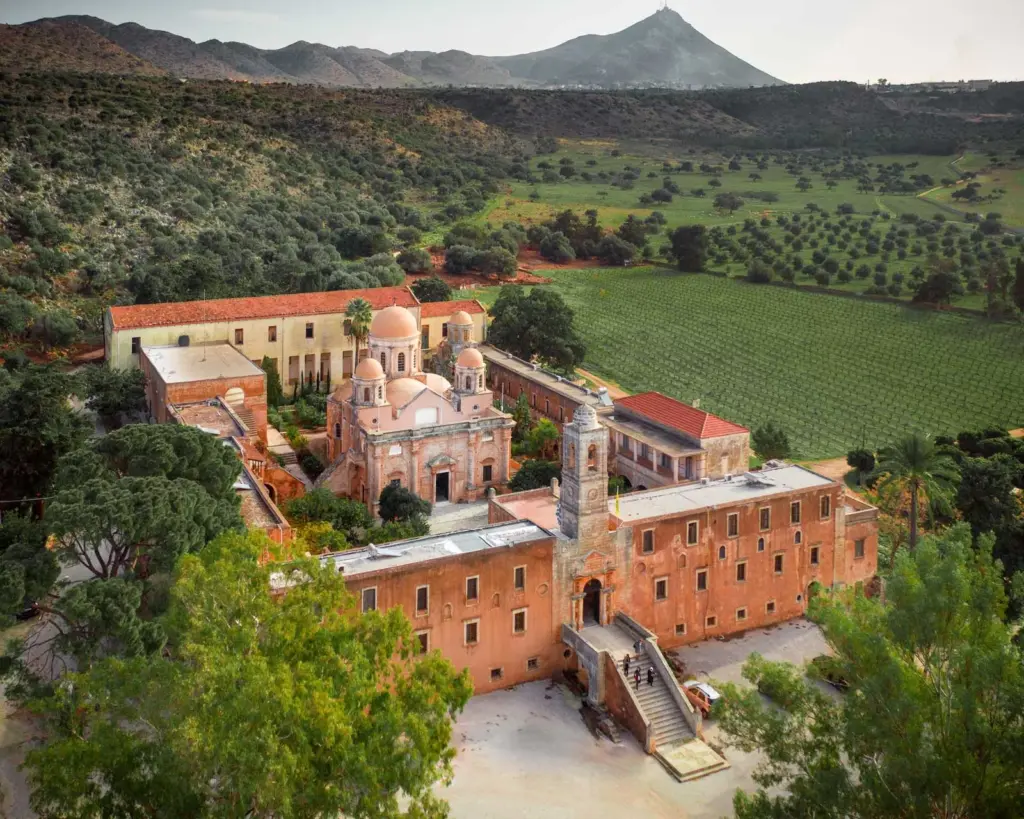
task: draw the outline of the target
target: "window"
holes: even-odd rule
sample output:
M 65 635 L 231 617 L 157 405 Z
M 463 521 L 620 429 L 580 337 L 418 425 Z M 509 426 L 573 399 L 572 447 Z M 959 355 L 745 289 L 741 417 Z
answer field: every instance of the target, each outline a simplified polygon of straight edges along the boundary
M 545 402 L 545 415 L 546 415 L 550 416 L 550 401 L 546 397 Z
M 389 481 L 389 485 L 395 488 L 401 488 L 401 478 L 396 478 Z
M 339 440 L 342 436 L 342 427 L 340 423 L 335 423 L 334 428 L 334 437 Z
M 492 682 L 500 681 L 503 677 L 503 668 L 494 668 L 490 670 L 490 678 Z
M 236 345 L 240 345 L 244 343 L 244 329 L 240 328 L 234 329 L 234 342 Z
M 746 578 L 746 561 L 736 563 L 736 578 L 737 582 L 745 582 Z
M 405 367 L 406 357 L 404 352 L 399 352 L 397 359 L 397 372 L 405 372 Z
M 466 599 L 467 603 L 473 602 L 477 602 L 479 598 L 479 576 L 474 576 L 466 578 Z
M 820 502 L 820 516 L 822 520 L 830 518 L 831 508 L 831 497 L 827 495 L 821 497 Z
M 428 612 L 429 602 L 429 586 L 424 585 L 416 588 L 416 611 L 417 615 L 423 615 Z
M 776 610 L 776 606 L 775 601 L 767 601 L 765 608 L 766 614 L 774 614 Z
M 758 539 L 757 544 L 757 551 L 762 553 L 765 549 L 765 541 L 763 537 Z
M 305 336 L 308 340 L 314 338 L 314 323 L 310 322 L 305 324 Z
M 770 507 L 764 507 L 759 510 L 759 527 L 761 531 L 768 531 L 771 527 L 771 511 Z
M 747 618 L 747 609 L 744 607 L 736 610 L 736 620 L 739 622 L 745 621 Z
M 268 328 L 268 342 L 277 342 L 277 329 L 276 325 L 269 325 Z
M 784 555 L 778 554 L 774 556 L 774 570 L 775 574 L 782 574 L 783 570 L 784 559 Z
M 524 634 L 527 629 L 527 611 L 524 607 L 523 609 L 514 610 L 512 613 L 513 623 L 513 634 Z
M 860 559 L 864 558 L 865 554 L 865 539 L 857 539 L 854 543 L 854 555 L 855 559 Z
M 622 451 L 628 454 L 631 450 L 631 439 L 625 435 L 621 435 L 621 447 Z
M 655 599 L 658 601 L 663 601 L 668 599 L 668 578 L 657 578 L 655 581 Z
M 815 546 L 810 548 L 810 564 L 815 566 L 819 565 L 819 547 Z
M 684 636 L 686 633 L 686 627 L 685 623 L 675 624 L 675 636 Z
M 648 530 L 644 530 L 642 534 L 642 552 L 645 554 L 653 553 L 655 549 L 654 542 L 654 532 L 653 528 Z
M 429 650 L 429 631 L 416 631 L 416 636 L 420 653 L 427 653 Z
M 465 381 L 465 387 L 466 391 L 472 391 L 472 376 L 466 376 Z
M 660 454 L 659 462 L 660 466 L 664 469 L 671 469 L 672 464 L 670 456 L 664 453 Z
M 441 330 L 441 334 L 443 338 L 448 338 L 448 323 L 442 323 Z
M 386 369 L 386 355 L 384 352 L 380 352 L 380 361 L 382 369 Z
M 727 517 L 727 537 L 737 537 L 739 533 L 739 517 L 738 513 L 730 513 Z
M 687 526 L 687 545 L 695 545 L 698 543 L 699 525 L 697 521 L 690 521 Z
M 527 663 L 527 670 L 531 671 L 539 669 L 539 658 L 534 657 L 532 658 L 528 658 Z
M 493 479 L 493 467 L 489 464 L 484 464 L 482 470 L 482 479 L 484 483 L 490 483 Z
M 791 503 L 791 524 L 799 524 L 801 521 L 801 501 L 796 501 Z
M 719 547 L 718 554 L 719 559 L 722 560 L 726 559 L 727 554 L 726 551 L 726 547 L 723 545 Z
M 382 386 L 378 386 L 377 391 L 377 397 L 379 400 L 383 400 L 383 388 Z
M 696 572 L 696 591 L 707 591 L 707 579 L 708 573 L 706 569 L 701 569 Z
M 363 399 L 364 403 L 370 403 L 371 399 L 371 389 L 368 387 L 364 387 L 363 392 Z
M 478 644 L 478 630 L 479 620 L 464 621 L 464 644 L 468 646 Z
M 131 337 L 131 354 L 136 355 L 140 353 L 141 347 L 141 337 Z
M 802 543 L 802 532 L 798 530 L 794 535 L 794 543 L 798 545 Z
M 525 590 L 526 574 L 526 566 L 519 566 L 514 568 L 514 587 L 516 591 L 521 591 Z
M 560 405 L 558 408 L 558 418 L 559 422 L 561 422 L 565 419 L 563 418 L 564 414 L 563 408 Z
M 645 443 L 641 443 L 639 447 L 639 457 L 646 460 L 650 460 L 650 450 L 649 446 Z
M 532 408 L 536 408 L 536 393 L 531 393 L 531 399 L 530 403 Z
M 376 595 L 377 590 L 376 587 L 362 589 L 361 596 L 361 609 L 363 613 L 376 610 L 377 606 Z
M 345 319 L 343 322 L 343 336 L 352 336 L 352 321 L 349 319 Z
M 713 615 L 706 617 L 706 627 L 709 628 L 715 627 L 717 624 L 717 617 Z
M 598 467 L 598 450 L 596 444 L 591 444 L 588 448 L 587 458 L 588 470 L 592 472 L 597 471 Z

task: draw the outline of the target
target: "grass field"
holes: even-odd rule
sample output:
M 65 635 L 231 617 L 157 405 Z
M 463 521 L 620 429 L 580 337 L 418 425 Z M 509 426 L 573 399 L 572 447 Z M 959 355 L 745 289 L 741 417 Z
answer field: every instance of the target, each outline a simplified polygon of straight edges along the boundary
M 678 225 L 695 223 L 741 227 L 746 219 L 771 219 L 770 234 L 781 241 L 784 231 L 773 222 L 778 215 L 806 214 L 810 203 L 833 215 L 839 203 L 853 205 L 858 222 L 874 213 L 887 214 L 891 222 L 876 218 L 872 228 L 883 234 L 906 213 L 928 220 L 943 212 L 928 200 L 947 201 L 954 188 L 939 188 L 925 197 L 914 194 L 884 194 L 859 191 L 854 179 L 840 179 L 831 190 L 821 171 L 802 170 L 813 186 L 807 191 L 797 190 L 795 176 L 784 167 L 790 155 L 772 156 L 763 168 L 743 157 L 740 170 L 727 171 L 719 176 L 720 187 L 710 185 L 712 176 L 699 171 L 667 174 L 662 163 L 689 160 L 698 168 L 702 162 L 725 165 L 728 160 L 715 155 L 680 153 L 656 157 L 633 155 L 612 156 L 610 143 L 564 143 L 557 153 L 536 158 L 531 164 L 539 179 L 542 173 L 537 164 L 543 162 L 557 169 L 562 158 L 572 159 L 579 175 L 569 180 L 552 183 L 514 183 L 506 196 L 497 197 L 478 220 L 497 224 L 509 219 L 526 224 L 543 221 L 567 207 L 580 213 L 591 208 L 598 210 L 601 223 L 610 228 L 620 225 L 630 213 L 642 219 L 657 209 L 667 220 L 661 235 L 652 236 L 650 243 L 656 252 L 665 241 L 664 236 Z M 829 255 L 842 265 L 884 262 L 890 283 L 894 274 L 901 274 L 905 282 L 900 298 L 911 299 L 910 271 L 925 262 L 926 250 L 900 259 L 895 252 L 856 257 L 832 246 Z M 913 174 L 929 174 L 936 182 L 956 176 L 952 157 L 918 156 L 877 156 L 866 159 L 868 163 L 914 165 Z M 1011 225 L 1019 217 L 1024 225 L 1024 171 L 1001 171 L 1007 194 L 985 210 L 999 210 Z M 641 206 L 639 198 L 659 188 L 667 175 L 680 187 L 672 202 Z M 717 211 L 712 204 L 716 193 L 735 193 L 744 199 L 744 206 L 732 214 Z M 628 165 L 639 175 L 631 189 L 616 187 L 596 177 L 603 171 L 610 176 L 621 173 Z M 834 275 L 829 287 L 860 294 L 874 283 L 873 277 L 842 283 Z M 959 306 L 982 309 L 986 300 L 982 292 L 967 293 L 954 301 Z M 740 276 L 745 270 L 744 262 L 712 263 L 709 269 Z M 808 241 L 797 254 L 805 265 L 810 261 L 816 245 Z M 752 193 L 776 193 L 778 201 L 766 204 L 751 197 Z M 982 163 L 979 157 L 971 153 L 959 161 L 976 168 Z M 812 277 L 802 273 L 797 278 L 797 284 L 814 284 Z M 1007 252 L 1013 259 L 1021 253 L 1020 243 Z M 960 222 L 961 235 L 966 236 L 974 227 Z M 692 194 L 697 188 L 705 190 L 703 198 Z M 592 176 L 590 182 L 580 178 L 584 171 Z M 760 174 L 760 180 L 750 179 L 750 173 Z M 957 217 L 945 213 L 953 223 Z
M 657 390 L 689 402 L 699 398 L 702 407 L 752 427 L 771 419 L 783 425 L 800 457 L 808 458 L 836 457 L 863 443 L 878 447 L 914 429 L 941 435 L 990 425 L 1024 426 L 1024 330 L 1019 326 L 791 289 L 755 285 L 714 276 L 678 274 L 658 268 L 545 270 L 576 314 L 577 325 L 589 348 L 584 366 L 632 391 Z
M 1006 161 L 1000 166 L 993 165 L 988 158 L 975 154 L 967 154 L 957 167 L 975 172 L 979 175 L 972 181 L 982 184 L 981 192 L 986 195 L 997 190 L 1002 190 L 1006 193 L 997 194 L 995 199 L 971 204 L 959 202 L 952 199 L 952 193 L 961 186 L 940 188 L 928 193 L 924 198 L 954 207 L 963 213 L 974 212 L 984 217 L 988 212 L 999 212 L 1005 225 L 1024 229 L 1024 158 L 1018 157 Z

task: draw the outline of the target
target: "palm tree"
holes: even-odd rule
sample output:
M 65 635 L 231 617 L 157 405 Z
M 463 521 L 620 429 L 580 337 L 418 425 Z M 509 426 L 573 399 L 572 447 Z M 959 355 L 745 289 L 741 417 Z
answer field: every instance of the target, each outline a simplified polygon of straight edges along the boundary
M 367 339 L 373 316 L 372 308 L 369 302 L 362 298 L 355 298 L 346 306 L 345 315 L 350 323 L 350 331 L 355 340 L 355 367 L 359 362 L 360 345 Z
M 910 525 L 909 544 L 912 551 L 916 547 L 919 517 L 919 502 L 924 501 L 933 504 L 946 501 L 959 483 L 959 474 L 957 466 L 953 459 L 939 451 L 930 437 L 915 433 L 879 451 L 876 472 L 885 476 L 879 483 L 881 488 L 887 485 L 898 486 L 901 494 L 908 494 L 910 501 Z

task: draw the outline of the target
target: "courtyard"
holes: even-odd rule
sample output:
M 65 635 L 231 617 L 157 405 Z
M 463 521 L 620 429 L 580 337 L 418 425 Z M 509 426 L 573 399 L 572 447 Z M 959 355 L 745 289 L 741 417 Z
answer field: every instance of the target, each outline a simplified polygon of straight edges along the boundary
M 591 732 L 581 716 L 579 700 L 565 686 L 539 682 L 473 698 L 455 726 L 454 743 L 458 753 L 453 784 L 442 791 L 456 819 L 510 819 L 527 815 L 541 819 L 563 819 L 620 816 L 624 808 L 645 819 L 686 819 L 731 817 L 733 792 L 738 788 L 753 788 L 751 774 L 758 761 L 757 755 L 723 748 L 731 768 L 689 783 L 678 783 L 625 731 L 618 745 Z M 743 660 L 755 650 L 769 659 L 802 663 L 827 650 L 818 628 L 802 618 L 770 629 L 755 630 L 732 640 L 714 640 L 672 651 L 686 665 L 691 677 L 739 682 Z M 706 740 L 719 748 L 723 744 L 713 720 L 705 724 Z

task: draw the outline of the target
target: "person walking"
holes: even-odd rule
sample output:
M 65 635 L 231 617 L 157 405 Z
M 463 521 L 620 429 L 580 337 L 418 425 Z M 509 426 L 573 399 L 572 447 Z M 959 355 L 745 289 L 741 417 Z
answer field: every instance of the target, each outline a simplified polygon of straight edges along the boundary
M 638 667 L 634 672 L 634 679 L 637 692 L 640 688 L 641 680 L 641 673 Z
M 653 686 L 654 679 L 654 675 L 653 668 L 649 667 L 647 671 L 647 681 L 649 686 Z
M 628 651 L 625 655 L 623 662 L 624 673 L 627 678 L 629 677 L 630 661 L 631 659 Z

